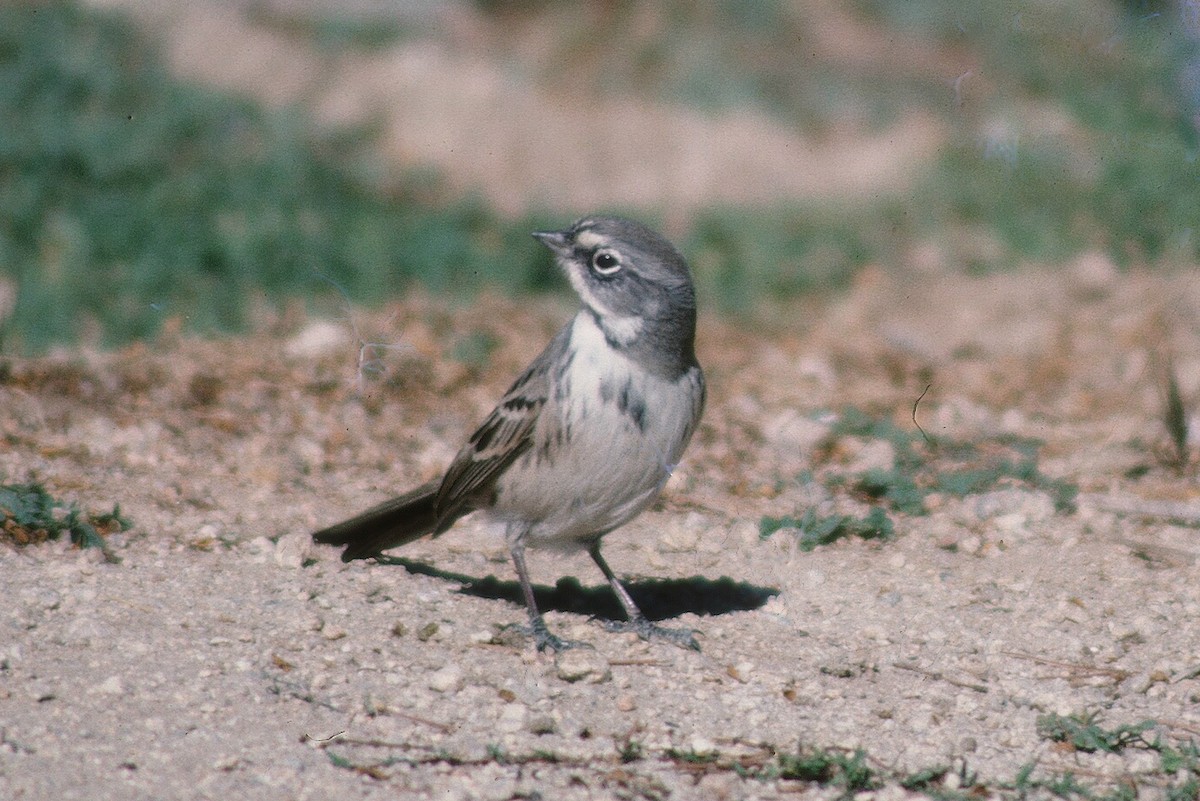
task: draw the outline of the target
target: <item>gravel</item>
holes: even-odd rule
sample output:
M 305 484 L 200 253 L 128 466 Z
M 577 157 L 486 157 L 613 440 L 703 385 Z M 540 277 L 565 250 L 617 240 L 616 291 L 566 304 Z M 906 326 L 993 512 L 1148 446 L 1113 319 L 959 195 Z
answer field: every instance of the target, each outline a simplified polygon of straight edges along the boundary
M 702 323 L 700 353 L 713 387 L 705 424 L 660 505 L 606 540 L 606 555 L 653 615 L 698 632 L 702 653 L 604 631 L 617 606 L 586 557 L 531 552 L 531 566 L 555 633 L 593 647 L 541 655 L 510 629 L 525 620 L 501 538 L 469 519 L 439 539 L 411 544 L 396 564 L 341 563 L 335 550 L 312 547 L 307 532 L 432 475 L 568 310 L 554 301 L 516 304 L 493 297 L 454 311 L 422 297 L 360 320 L 368 328 L 392 324 L 394 339 L 452 343 L 450 332 L 488 331 L 500 344 L 487 365 L 455 365 L 449 353 L 401 354 L 361 385 L 352 350 L 289 349 L 310 320 L 268 320 L 247 340 L 174 340 L 112 353 L 70 352 L 12 362 L 0 390 L 0 474 L 7 482 L 37 478 L 57 497 L 103 512 L 118 501 L 135 528 L 108 538 L 119 564 L 60 542 L 0 549 L 0 798 L 483 798 L 540 797 L 831 798 L 838 789 L 779 776 L 748 777 L 783 753 L 861 748 L 882 783 L 874 798 L 908 798 L 900 777 L 951 765 L 941 789 L 960 783 L 959 766 L 994 793 L 1030 763 L 1041 778 L 1069 771 L 1100 789 L 1131 780 L 1150 798 L 1167 780 L 1144 747 L 1088 755 L 1039 736 L 1038 716 L 1095 713 L 1107 728 L 1154 719 L 1165 742 L 1182 743 L 1200 732 L 1200 590 L 1195 527 L 1135 513 L 1138 501 L 1195 501 L 1195 473 L 1178 474 L 1155 461 L 1154 443 L 1162 440 L 1152 373 L 1121 370 L 1131 359 L 1146 364 L 1160 343 L 1149 298 L 1180 298 L 1181 308 L 1200 308 L 1192 279 L 1123 278 L 1068 309 L 1029 295 L 1053 299 L 1054 274 L 944 280 L 917 289 L 927 303 L 887 310 L 889 327 L 908 326 L 910 342 L 936 313 L 1015 314 L 1002 329 L 961 331 L 965 343 L 932 366 L 890 346 L 879 326 L 835 331 L 848 309 L 873 308 L 896 287 L 861 285 L 791 334 L 709 318 Z M 892 540 L 843 539 L 805 553 L 787 529 L 759 538 L 759 518 L 802 513 L 811 504 L 862 511 L 864 501 L 828 477 L 895 458 L 869 440 L 839 450 L 831 426 L 846 403 L 906 425 L 931 369 L 935 377 L 917 418 L 934 437 L 1039 436 L 1040 471 L 1081 487 L 1087 500 L 1074 512 L 1057 511 L 1047 492 L 1015 480 L 963 498 L 940 497 L 926 516 L 898 515 Z M 1186 397 L 1200 390 L 1194 312 L 1170 332 Z M 1058 331 L 1048 342 L 1016 334 L 1022 315 Z M 191 392 L 196 375 L 211 376 L 204 399 Z M 424 381 L 404 381 L 417 358 Z M 1003 363 L 979 362 L 989 352 L 1005 352 Z M 1052 387 L 1028 378 L 1055 373 Z

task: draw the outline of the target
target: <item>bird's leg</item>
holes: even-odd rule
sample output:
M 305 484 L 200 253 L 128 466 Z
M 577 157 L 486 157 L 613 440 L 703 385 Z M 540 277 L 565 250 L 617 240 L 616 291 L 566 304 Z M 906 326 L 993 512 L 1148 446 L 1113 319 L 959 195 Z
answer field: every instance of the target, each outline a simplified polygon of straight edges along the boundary
M 581 643 L 561 639 L 549 631 L 537 607 L 524 556 L 524 536 L 510 537 L 510 552 L 519 580 L 530 620 L 529 631 L 539 652 L 548 649 L 558 652 L 574 647 L 579 647 Z
M 674 629 L 658 626 L 647 619 L 601 555 L 598 540 L 589 547 L 589 554 L 609 583 L 626 613 L 629 621 L 608 621 L 603 624 L 608 631 L 632 631 L 644 640 L 661 639 L 688 649 L 699 651 L 700 647 L 694 636 L 694 631 L 687 629 Z

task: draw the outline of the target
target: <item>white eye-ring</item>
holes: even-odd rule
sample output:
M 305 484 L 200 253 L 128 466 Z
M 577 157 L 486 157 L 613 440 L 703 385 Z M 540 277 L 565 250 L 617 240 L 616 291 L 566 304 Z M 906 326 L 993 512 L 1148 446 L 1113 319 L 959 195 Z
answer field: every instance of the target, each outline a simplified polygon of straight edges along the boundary
M 618 272 L 623 266 L 619 255 L 614 251 L 607 249 L 600 249 L 595 252 L 592 257 L 591 262 L 592 269 L 598 274 L 602 276 L 610 276 Z

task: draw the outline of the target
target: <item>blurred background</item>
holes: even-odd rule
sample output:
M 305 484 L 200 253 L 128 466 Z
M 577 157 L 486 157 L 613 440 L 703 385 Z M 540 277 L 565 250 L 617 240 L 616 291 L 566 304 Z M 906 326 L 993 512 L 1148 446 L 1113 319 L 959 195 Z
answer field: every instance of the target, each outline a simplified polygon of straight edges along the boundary
M 339 303 L 376 304 L 415 290 L 466 297 L 488 288 L 514 294 L 566 290 L 528 232 L 598 210 L 630 214 L 663 228 L 693 262 L 703 306 L 752 319 L 778 299 L 838 291 L 867 267 L 903 274 L 982 273 L 1028 264 L 1101 272 L 1190 268 L 1200 255 L 1195 221 L 1200 218 L 1200 1 L 1102 0 L 725 0 L 567 3 L 532 0 L 92 0 L 88 2 L 11 2 L 0 2 L 0 353 L 37 353 L 59 343 L 109 346 L 153 338 L 165 327 L 200 332 L 244 330 L 259 309 L 301 304 L 318 313 Z

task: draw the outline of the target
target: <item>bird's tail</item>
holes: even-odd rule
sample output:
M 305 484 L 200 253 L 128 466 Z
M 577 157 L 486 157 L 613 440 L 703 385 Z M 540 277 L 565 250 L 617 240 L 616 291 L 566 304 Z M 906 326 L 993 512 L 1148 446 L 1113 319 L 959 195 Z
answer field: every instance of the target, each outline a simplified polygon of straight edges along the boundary
M 376 556 L 385 550 L 401 546 L 433 532 L 439 527 L 435 506 L 440 480 L 434 480 L 401 496 L 388 500 L 349 519 L 314 533 L 312 538 L 318 543 L 345 547 L 341 559 L 345 561 Z

